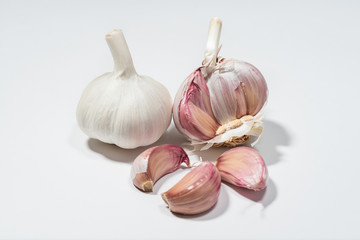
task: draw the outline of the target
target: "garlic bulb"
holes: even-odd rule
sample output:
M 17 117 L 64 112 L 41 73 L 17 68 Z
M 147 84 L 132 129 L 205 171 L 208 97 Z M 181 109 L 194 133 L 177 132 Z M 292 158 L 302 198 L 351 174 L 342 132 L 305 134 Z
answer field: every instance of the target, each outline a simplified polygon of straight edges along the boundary
M 165 144 L 147 149 L 143 152 L 134 160 L 131 171 L 131 178 L 135 186 L 141 190 L 147 192 L 152 192 L 154 185 L 158 179 L 167 174 L 173 172 L 177 170 L 183 162 L 190 168 L 190 162 L 187 154 L 181 147 L 174 145 Z
M 166 192 L 161 195 L 166 204 L 169 206 L 170 211 L 177 213 L 188 214 L 188 215 L 201 213 L 211 208 L 217 201 L 220 193 L 221 183 L 221 177 L 218 170 L 216 168 L 211 162 L 205 161 L 193 169 L 188 173 L 176 184 Z
M 253 149 L 248 147 L 237 147 L 223 153 L 217 160 L 216 165 L 220 173 L 222 180 L 230 183 L 237 186 L 246 188 L 251 189 L 257 191 L 264 189 L 266 185 L 268 178 L 268 171 L 265 163 L 263 159 L 260 154 Z
M 222 23 L 219 18 L 213 18 L 210 23 L 209 33 L 208 38 L 204 61 L 202 66 L 194 71 L 183 83 L 176 94 L 173 107 L 173 116 L 174 122 L 178 130 L 194 144 L 207 144 L 201 149 L 204 150 L 213 146 L 235 146 L 243 143 L 250 139 L 249 135 L 259 136 L 263 128 L 261 120 L 262 118 L 259 113 L 267 99 L 267 86 L 264 78 L 260 72 L 252 65 L 242 61 L 217 57 L 219 41 Z
M 104 74 L 92 81 L 85 89 L 82 95 L 77 108 L 77 120 L 80 127 L 85 134 L 92 138 L 98 139 L 103 142 L 116 144 L 117 146 L 130 149 L 151 144 L 158 140 L 168 127 L 171 121 L 172 107 L 172 99 L 167 89 L 161 84 L 148 76 L 140 75 L 136 73 L 128 47 L 122 31 L 120 30 L 114 30 L 105 36 L 113 57 L 114 63 L 114 68 L 113 72 Z

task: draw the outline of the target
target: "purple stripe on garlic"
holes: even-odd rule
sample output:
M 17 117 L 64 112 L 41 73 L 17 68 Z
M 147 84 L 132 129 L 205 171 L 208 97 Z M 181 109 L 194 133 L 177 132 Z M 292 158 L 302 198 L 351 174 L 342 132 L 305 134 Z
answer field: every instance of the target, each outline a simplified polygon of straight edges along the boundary
M 237 147 L 223 153 L 217 160 L 216 165 L 221 175 L 222 180 L 237 186 L 246 188 L 251 189 L 257 191 L 261 190 L 265 188 L 268 180 L 268 171 L 265 163 L 263 159 L 259 153 L 253 149 L 248 147 Z
M 211 162 L 205 161 L 194 168 L 169 190 L 161 195 L 167 205 L 172 212 L 189 215 L 201 213 L 208 210 L 216 204 L 220 193 L 221 183 L 221 177 L 218 170 L 216 168 Z
M 185 151 L 181 147 L 174 145 L 165 144 L 165 145 L 156 146 L 148 149 L 143 152 L 134 160 L 131 171 L 131 178 L 135 186 L 141 190 L 147 192 L 151 192 L 156 181 L 166 174 L 176 171 L 180 166 L 184 162 L 190 168 L 190 162 L 188 157 Z
M 178 127 L 179 131 L 186 135 L 188 138 L 200 141 L 204 139 L 208 140 L 214 137 L 216 129 L 220 126 L 216 121 L 212 112 L 208 88 L 207 87 L 203 77 L 199 69 L 198 69 L 188 77 L 186 83 L 183 87 L 184 87 L 183 95 L 177 95 L 175 101 L 173 108 L 175 125 Z

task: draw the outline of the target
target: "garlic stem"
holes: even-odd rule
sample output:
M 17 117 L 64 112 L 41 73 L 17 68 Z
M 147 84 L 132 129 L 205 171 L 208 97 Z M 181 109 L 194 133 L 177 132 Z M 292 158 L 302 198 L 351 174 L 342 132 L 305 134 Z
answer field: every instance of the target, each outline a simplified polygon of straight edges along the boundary
M 211 19 L 209 29 L 207 42 L 205 54 L 205 58 L 203 62 L 203 65 L 208 65 L 214 66 L 216 63 L 218 48 L 221 32 L 222 25 L 222 21 L 219 18 L 215 17 Z
M 131 55 L 124 36 L 122 30 L 118 30 L 116 29 L 111 32 L 107 34 L 106 35 L 106 40 L 110 49 L 114 62 L 114 68 L 113 73 L 119 76 L 131 76 L 135 74 L 136 74 Z

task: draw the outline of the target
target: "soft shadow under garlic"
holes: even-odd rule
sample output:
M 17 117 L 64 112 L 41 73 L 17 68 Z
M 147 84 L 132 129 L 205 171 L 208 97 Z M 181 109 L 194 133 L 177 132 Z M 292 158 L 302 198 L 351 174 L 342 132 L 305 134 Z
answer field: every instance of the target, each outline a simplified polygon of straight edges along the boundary
M 279 150 L 279 146 L 287 146 L 291 143 L 291 138 L 289 134 L 284 127 L 279 124 L 275 122 L 270 120 L 264 119 L 263 121 L 264 125 L 264 129 L 261 138 L 254 148 L 259 152 L 268 166 L 272 165 L 281 161 L 282 154 Z M 249 144 L 248 142 L 245 146 L 251 146 L 251 140 Z
M 173 178 L 174 176 L 183 174 L 185 172 L 191 171 L 189 170 L 191 169 L 184 164 L 183 164 L 181 165 L 180 165 L 179 169 L 171 173 L 165 175 L 160 178 L 153 187 L 153 192 L 151 192 L 148 194 L 159 195 L 160 197 L 160 190 L 164 183 L 166 183 L 168 180 L 169 179 Z
M 253 147 L 250 145 L 257 140 L 257 137 L 252 137 L 249 142 L 241 146 L 247 146 L 256 149 L 260 154 L 263 158 L 268 167 L 269 166 L 275 164 L 281 160 L 282 155 L 279 149 L 280 146 L 287 146 L 291 143 L 291 138 L 289 134 L 284 127 L 279 124 L 275 122 L 270 120 L 264 119 L 263 121 L 264 129 L 261 138 L 256 145 Z M 200 157 L 204 160 L 207 160 L 215 163 L 218 157 L 226 151 L 232 149 L 229 147 L 211 147 L 205 151 L 197 150 L 192 150 L 193 146 L 189 147 L 190 145 L 184 137 L 182 147 L 190 151 L 187 151 L 189 156 L 196 155 Z
M 187 141 L 176 129 L 172 124 L 167 131 L 163 134 L 159 140 L 152 144 L 148 146 L 140 147 L 133 149 L 124 149 L 117 146 L 113 144 L 104 143 L 96 139 L 88 139 L 88 146 L 91 150 L 100 154 L 110 160 L 127 163 L 132 163 L 135 158 L 144 151 L 149 148 L 160 145 L 165 144 L 170 144 L 182 146 L 180 145 Z
M 260 191 L 255 191 L 244 188 L 238 187 L 229 183 L 223 182 L 225 185 L 237 192 L 237 193 L 250 200 L 257 203 L 260 203 L 263 207 L 265 209 L 272 203 L 273 203 L 277 196 L 277 190 L 274 182 L 270 179 L 269 178 L 266 188 Z
M 190 156 L 194 155 L 198 156 L 203 160 L 211 161 L 211 162 L 215 163 L 218 157 L 226 151 L 232 149 L 228 147 L 210 147 L 212 148 L 208 149 L 205 151 L 198 150 L 194 151 L 191 151 L 187 154 Z M 186 146 L 183 147 L 186 148 Z

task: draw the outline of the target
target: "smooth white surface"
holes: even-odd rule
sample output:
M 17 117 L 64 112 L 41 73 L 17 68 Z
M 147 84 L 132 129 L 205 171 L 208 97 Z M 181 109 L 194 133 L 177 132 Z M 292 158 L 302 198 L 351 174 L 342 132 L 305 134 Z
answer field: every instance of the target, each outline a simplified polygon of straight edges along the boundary
M 0 1 L 0 8 L 0 208 L 0 239 L 259 239 L 337 239 L 360 238 L 358 216 L 360 212 L 359 173 L 359 115 L 360 17 L 360 1 L 227 1 L 172 2 L 162 1 L 99 1 L 95 2 L 75 1 Z M 270 95 L 264 114 L 266 118 L 264 135 L 257 147 L 268 165 L 271 180 L 266 191 L 256 193 L 223 185 L 218 203 L 215 208 L 205 214 L 194 217 L 177 216 L 170 213 L 159 194 L 169 188 L 185 174 L 187 170 L 181 170 L 160 180 L 152 194 L 145 194 L 134 188 L 130 180 L 131 161 L 146 148 L 125 150 L 87 138 L 77 126 L 75 116 L 76 105 L 85 86 L 96 77 L 113 69 L 112 60 L 104 35 L 114 28 L 123 28 L 137 72 L 151 76 L 167 86 L 173 97 L 180 84 L 203 60 L 209 20 L 213 15 L 223 19 L 221 56 L 243 59 L 257 66 L 267 79 Z M 184 140 L 171 125 L 168 131 L 156 144 L 168 143 L 181 144 Z M 213 149 L 199 154 L 204 159 L 214 161 L 225 149 Z

